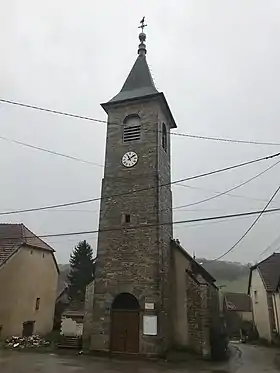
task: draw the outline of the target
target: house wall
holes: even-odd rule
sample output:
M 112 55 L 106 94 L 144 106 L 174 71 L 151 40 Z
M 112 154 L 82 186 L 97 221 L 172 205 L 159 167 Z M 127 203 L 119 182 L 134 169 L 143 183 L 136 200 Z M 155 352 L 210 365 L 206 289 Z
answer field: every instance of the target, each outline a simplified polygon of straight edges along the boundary
M 173 258 L 172 264 L 171 275 L 173 278 L 172 284 L 173 284 L 172 292 L 174 308 L 173 309 L 173 343 L 176 345 L 187 346 L 189 342 L 188 330 L 187 309 L 187 290 L 185 277 L 186 275 L 185 269 L 190 269 L 190 263 L 186 258 L 180 251 L 175 249 L 176 250 L 172 250 Z
M 267 293 L 258 269 L 257 268 L 252 271 L 251 280 L 250 295 L 252 300 L 253 314 L 254 322 L 258 331 L 260 338 L 263 338 L 270 342 L 272 338 L 271 331 L 269 313 L 268 306 Z M 257 292 L 257 297 L 255 296 L 255 292 Z
M 252 322 L 253 318 L 252 312 L 247 312 L 231 310 L 227 310 L 225 307 L 225 317 L 227 325 L 227 329 L 230 337 L 239 337 L 240 335 L 240 331 L 244 325 L 243 322 L 246 321 Z
M 273 294 L 273 307 L 275 318 L 275 325 L 277 333 L 280 334 L 280 296 L 279 292 Z
M 23 322 L 28 321 L 35 321 L 34 330 L 34 334 L 44 335 L 48 333 L 52 330 L 57 287 L 58 274 L 55 262 L 52 253 L 28 247 L 21 247 L 19 251 L 10 258 L 0 269 L 0 325 L 2 325 L 2 331 L 1 336 L 4 337 L 12 335 L 18 336 L 22 335 Z M 36 298 L 40 298 L 40 305 L 38 310 L 35 310 L 36 302 Z
M 187 312 L 188 330 L 189 346 L 197 353 L 206 357 L 210 357 L 210 329 L 211 325 L 210 314 L 210 310 L 208 302 L 209 291 L 207 283 L 202 285 L 195 281 L 192 277 L 185 273 L 185 277 L 187 292 Z
M 171 293 L 173 308 L 173 341 L 175 346 L 185 346 L 194 350 L 205 357 L 210 355 L 210 329 L 212 324 L 218 321 L 219 315 L 219 306 L 218 291 L 203 278 L 200 274 L 191 276 L 188 274 L 192 272 L 191 261 L 177 248 L 172 251 L 171 269 L 172 293 Z
M 238 311 L 238 313 L 240 316 L 243 322 L 244 321 L 248 321 L 252 322 L 253 320 L 253 316 L 252 312 L 250 312 Z

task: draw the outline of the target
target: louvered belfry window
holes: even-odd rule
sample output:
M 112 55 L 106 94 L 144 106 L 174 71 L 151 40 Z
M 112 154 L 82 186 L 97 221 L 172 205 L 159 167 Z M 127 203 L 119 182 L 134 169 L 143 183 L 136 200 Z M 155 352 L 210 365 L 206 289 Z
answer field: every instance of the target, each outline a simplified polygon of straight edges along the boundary
M 133 141 L 136 141 L 141 139 L 141 127 L 140 118 L 138 115 L 134 114 L 126 117 L 124 121 L 123 134 L 123 142 L 125 143 Z

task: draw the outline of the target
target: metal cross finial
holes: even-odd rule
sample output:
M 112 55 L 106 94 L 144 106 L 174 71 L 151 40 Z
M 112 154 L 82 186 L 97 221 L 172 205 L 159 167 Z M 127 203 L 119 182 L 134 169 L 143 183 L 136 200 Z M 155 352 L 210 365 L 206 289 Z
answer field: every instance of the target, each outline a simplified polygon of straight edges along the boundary
M 145 23 L 145 15 L 140 22 L 141 25 L 137 28 L 141 28 L 142 30 L 142 34 L 144 30 L 144 28 L 148 25 L 146 24 Z

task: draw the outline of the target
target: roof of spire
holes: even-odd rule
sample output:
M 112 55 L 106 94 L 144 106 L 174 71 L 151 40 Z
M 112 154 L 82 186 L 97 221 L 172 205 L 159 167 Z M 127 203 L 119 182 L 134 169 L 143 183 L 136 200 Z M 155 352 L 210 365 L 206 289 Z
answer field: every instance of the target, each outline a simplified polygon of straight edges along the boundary
M 101 104 L 104 110 L 108 113 L 109 107 L 115 105 L 124 101 L 136 100 L 148 97 L 152 99 L 153 98 L 157 98 L 160 102 L 170 119 L 170 127 L 175 128 L 177 127 L 167 102 L 163 93 L 157 91 L 149 68 L 147 63 L 146 56 L 147 51 L 145 42 L 146 40 L 146 35 L 143 31 L 145 26 L 145 17 L 142 18 L 140 29 L 141 27 L 142 31 L 139 35 L 140 43 L 138 47 L 138 56 L 122 88 L 118 94 L 112 98 L 109 102 Z
M 156 89 L 147 63 L 146 56 L 146 47 L 145 43 L 146 37 L 145 33 L 141 32 L 139 36 L 140 43 L 138 49 L 138 56 L 123 86 L 120 92 L 108 102 L 117 102 L 126 100 L 145 96 L 158 93 L 157 89 Z

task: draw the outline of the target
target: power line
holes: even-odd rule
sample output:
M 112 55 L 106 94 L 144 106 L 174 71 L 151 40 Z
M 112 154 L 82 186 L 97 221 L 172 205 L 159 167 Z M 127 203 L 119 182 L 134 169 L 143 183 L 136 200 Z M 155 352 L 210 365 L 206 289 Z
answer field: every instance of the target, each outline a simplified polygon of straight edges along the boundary
M 267 200 L 260 198 L 256 198 L 242 195 L 238 194 L 233 194 L 227 193 L 225 194 L 231 197 L 237 198 L 241 198 L 251 200 L 262 202 L 266 202 Z M 223 192 L 221 192 L 216 190 L 199 187 L 188 185 L 184 184 L 185 187 L 196 190 L 209 192 L 219 194 Z M 182 186 L 181 183 L 180 186 Z
M 192 224 L 189 226 L 190 228 L 197 227 L 203 227 L 207 225 L 209 226 L 210 225 L 222 223 L 225 220 L 217 220 L 215 221 L 202 223 Z M 55 244 L 67 242 L 77 242 L 76 239 L 73 238 L 67 239 L 67 236 L 65 241 L 65 239 L 62 241 L 49 241 L 48 239 L 49 244 Z M 244 217 L 240 217 L 240 219 L 244 218 L 248 218 L 248 216 L 242 216 Z M 186 229 L 183 226 L 182 225 L 179 229 L 182 228 Z M 94 239 L 96 240 L 97 238 L 95 235 Z M 38 236 L 36 237 L 40 237 L 42 236 Z M 65 237 L 60 237 L 63 238 Z M 51 237 L 50 239 L 52 239 Z
M 246 184 L 255 178 L 255 177 L 245 182 L 240 184 L 233 188 L 227 190 L 223 192 L 218 192 L 213 190 L 202 188 L 192 186 L 178 183 L 179 186 L 194 189 L 209 191 L 217 194 L 217 195 L 189 204 L 179 206 L 172 209 L 174 210 L 179 209 L 202 203 L 214 199 L 223 195 L 227 195 L 232 197 L 252 199 L 254 200 L 265 201 L 264 199 L 259 199 L 251 197 L 236 195 L 229 194 L 229 192 L 234 190 Z M 99 164 L 94 162 L 61 153 L 60 153 L 44 148 L 33 145 L 16 140 L 2 136 L 0 136 L 0 140 L 1 139 L 8 142 L 13 143 L 30 148 L 38 150 L 69 159 L 96 166 L 104 168 L 104 165 Z M 266 170 L 268 170 L 275 166 L 273 165 Z M 259 173 L 256 177 L 260 176 L 263 173 Z
M 13 105 L 18 106 L 49 113 L 85 120 L 89 121 L 102 123 L 114 125 L 121 125 L 115 122 L 110 122 L 92 117 L 79 115 L 70 113 L 64 111 L 60 111 L 52 109 L 44 108 L 36 105 L 32 105 L 19 102 L 12 100 L 0 99 L 0 102 Z M 171 136 L 172 135 L 197 139 L 216 141 L 231 143 L 246 144 L 257 145 L 276 146 L 280 146 L 280 143 L 270 142 L 265 142 L 250 140 L 243 140 L 227 138 L 198 135 L 182 133 L 174 132 L 170 132 Z
M 217 198 L 227 194 L 228 193 L 241 187 L 249 183 L 262 175 L 280 163 L 280 160 L 278 161 L 261 172 L 249 179 L 229 189 L 214 196 L 188 204 L 179 206 L 173 208 L 173 210 L 178 209 L 185 208 L 183 207 L 188 207 L 203 203 Z M 181 184 L 176 184 L 184 187 L 188 187 L 188 186 L 180 183 Z
M 78 115 L 62 111 L 55 110 L 41 107 L 35 105 L 31 105 L 18 102 L 12 100 L 0 99 L 0 102 L 27 108 L 49 113 L 56 114 L 64 116 L 72 117 L 77 119 L 81 119 L 89 121 L 97 122 L 106 124 L 107 122 L 106 120 L 102 120 L 86 116 Z
M 245 232 L 236 242 L 231 248 L 221 255 L 214 259 L 214 261 L 215 261 L 219 260 L 225 256 L 229 253 L 233 251 L 238 244 L 243 240 L 255 225 L 261 217 L 266 210 L 269 205 L 274 198 L 276 196 L 280 189 L 280 184 L 269 200 L 263 209 L 256 218 L 253 222 Z
M 203 173 L 193 176 L 177 180 L 171 182 L 149 187 L 143 188 L 136 190 L 132 190 L 128 192 L 107 196 L 93 198 L 71 202 L 45 206 L 25 209 L 14 210 L 12 211 L 0 212 L 0 215 L 9 215 L 21 213 L 39 211 L 44 210 L 64 207 L 83 204 L 101 200 L 108 199 L 141 192 L 160 187 L 164 187 L 180 183 L 186 181 L 194 180 L 199 178 L 208 176 L 223 172 L 245 166 L 265 160 L 272 159 L 279 156 L 280 153 L 274 153 L 274 154 L 249 161 L 243 162 L 232 166 L 228 166 L 223 168 Z
M 36 235 L 37 237 L 42 238 L 56 237 L 75 236 L 91 234 L 111 232 L 118 231 L 132 231 L 138 229 L 147 229 L 152 227 L 172 225 L 186 224 L 191 223 L 208 221 L 223 220 L 248 216 L 259 214 L 274 213 L 280 211 L 280 206 L 279 208 L 275 208 L 258 211 L 253 211 L 237 213 L 233 214 L 221 215 L 208 217 L 184 220 L 177 221 L 173 222 L 169 222 L 146 224 L 141 224 L 133 226 L 129 226 L 118 228 L 111 228 L 99 230 L 93 230 L 72 232 L 56 233 L 52 234 Z M 12 237 L 5 237 L 5 240 L 12 240 L 18 238 Z M 34 238 L 34 236 L 29 236 L 31 237 L 26 236 L 26 238 Z
M 278 235 L 269 246 L 267 246 L 265 250 L 263 250 L 259 256 L 260 259 L 261 257 L 261 256 L 270 250 L 275 244 L 276 242 L 277 244 L 280 239 L 280 235 Z M 276 251 L 279 247 L 279 246 L 278 244 Z
M 100 164 L 90 161 L 85 160 L 80 158 L 68 155 L 50 150 L 48 149 L 33 145 L 23 142 L 9 138 L 2 136 L 0 136 L 0 140 L 1 139 L 8 142 L 16 144 L 33 149 L 39 150 L 54 155 L 77 161 L 84 163 L 86 163 L 94 166 L 98 166 L 104 168 L 104 166 Z
M 214 141 L 218 141 L 230 143 L 246 144 L 257 145 L 277 146 L 280 146 L 280 143 L 268 142 L 262 142 L 251 140 L 241 140 L 228 138 L 216 137 L 207 136 L 199 135 L 195 135 L 183 133 L 172 132 L 172 135 L 186 137 L 196 139 L 209 140 Z

